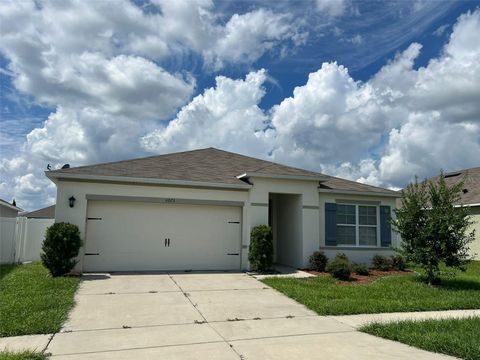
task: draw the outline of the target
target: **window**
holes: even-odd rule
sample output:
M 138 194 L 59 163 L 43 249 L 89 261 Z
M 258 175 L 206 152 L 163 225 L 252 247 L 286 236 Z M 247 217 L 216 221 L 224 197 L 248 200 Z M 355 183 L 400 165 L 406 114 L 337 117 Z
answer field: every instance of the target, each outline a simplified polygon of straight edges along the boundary
M 379 238 L 378 233 L 379 229 L 378 224 L 378 217 L 379 215 L 378 206 L 366 205 L 344 204 L 337 204 L 336 220 L 337 228 L 337 246 L 379 246 L 378 242 Z
M 356 245 L 356 210 L 355 205 L 351 205 L 337 204 L 337 245 Z
M 377 206 L 358 206 L 359 222 L 359 245 L 372 246 L 377 246 Z

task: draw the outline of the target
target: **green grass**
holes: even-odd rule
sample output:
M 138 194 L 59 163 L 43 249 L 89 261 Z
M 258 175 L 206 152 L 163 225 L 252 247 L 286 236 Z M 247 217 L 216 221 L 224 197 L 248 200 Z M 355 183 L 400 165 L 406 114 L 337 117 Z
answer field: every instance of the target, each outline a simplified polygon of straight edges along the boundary
M 26 351 L 28 352 L 0 352 L 0 360 L 45 360 L 48 358 L 46 354 L 36 352 L 32 352 Z
M 369 284 L 338 285 L 331 276 L 301 279 L 276 277 L 264 279 L 264 283 L 276 289 L 322 315 L 336 315 L 370 313 L 464 309 L 480 309 L 480 262 L 476 261 L 471 263 L 465 273 L 458 272 L 456 277 L 444 276 L 441 285 L 436 287 L 428 286 L 418 274 L 412 273 L 400 276 L 383 277 Z
M 373 335 L 400 342 L 430 351 L 454 356 L 469 360 L 480 360 L 480 318 L 470 318 L 468 319 L 438 320 L 417 321 L 419 322 L 407 321 L 385 324 L 372 324 L 359 329 L 362 331 Z
M 65 320 L 74 303 L 74 295 L 79 283 L 79 278 L 50 277 L 47 270 L 39 263 L 24 265 L 0 265 L 0 337 L 21 335 L 53 333 L 58 331 Z

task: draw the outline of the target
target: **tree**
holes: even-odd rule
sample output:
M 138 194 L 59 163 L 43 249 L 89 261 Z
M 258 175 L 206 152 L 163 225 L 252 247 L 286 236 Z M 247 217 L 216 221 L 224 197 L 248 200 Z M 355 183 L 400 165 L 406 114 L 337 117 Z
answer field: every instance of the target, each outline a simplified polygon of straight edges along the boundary
M 395 230 L 401 235 L 402 241 L 400 251 L 408 260 L 421 266 L 426 272 L 427 280 L 430 285 L 439 282 L 439 265 L 443 262 L 446 266 L 464 270 L 466 264 L 470 259 L 468 253 L 468 245 L 474 238 L 474 231 L 468 232 L 468 228 L 472 224 L 467 207 L 459 206 L 461 193 L 464 185 L 464 180 L 449 186 L 445 181 L 445 177 L 441 171 L 438 181 L 426 181 L 419 184 L 417 179 L 402 192 L 402 206 L 396 210 L 396 219 L 392 221 Z

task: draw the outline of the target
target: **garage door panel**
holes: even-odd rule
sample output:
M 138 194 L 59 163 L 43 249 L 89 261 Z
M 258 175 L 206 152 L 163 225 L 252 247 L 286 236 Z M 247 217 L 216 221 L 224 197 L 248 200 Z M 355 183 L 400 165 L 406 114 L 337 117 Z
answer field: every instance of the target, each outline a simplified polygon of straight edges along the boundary
M 227 255 L 240 253 L 241 225 L 241 208 L 229 206 L 218 206 L 107 201 L 89 201 L 88 213 L 87 236 L 84 253 L 97 255 L 84 255 L 84 271 L 131 271 L 154 270 L 219 270 L 240 269 L 240 255 Z M 170 239 L 170 246 L 165 247 L 165 239 Z

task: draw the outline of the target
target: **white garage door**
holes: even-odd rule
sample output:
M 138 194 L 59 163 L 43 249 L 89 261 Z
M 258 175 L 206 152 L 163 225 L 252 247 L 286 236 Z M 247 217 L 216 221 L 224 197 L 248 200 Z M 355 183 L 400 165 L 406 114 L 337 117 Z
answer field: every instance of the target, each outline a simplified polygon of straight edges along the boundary
M 86 241 L 83 271 L 137 271 L 162 270 L 240 270 L 241 216 L 241 208 L 232 206 L 177 204 L 167 204 L 119 201 L 89 201 L 88 208 Z

